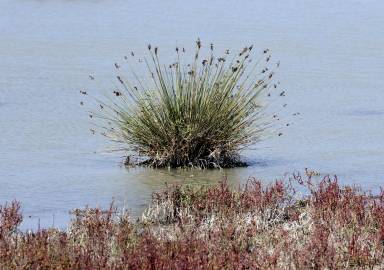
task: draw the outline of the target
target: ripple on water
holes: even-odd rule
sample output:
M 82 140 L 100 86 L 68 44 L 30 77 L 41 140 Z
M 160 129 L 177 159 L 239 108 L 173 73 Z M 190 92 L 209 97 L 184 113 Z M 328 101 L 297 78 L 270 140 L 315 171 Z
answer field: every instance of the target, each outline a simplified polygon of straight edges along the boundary
M 351 112 L 350 115 L 357 116 L 367 117 L 370 116 L 380 116 L 384 115 L 384 110 L 355 110 Z

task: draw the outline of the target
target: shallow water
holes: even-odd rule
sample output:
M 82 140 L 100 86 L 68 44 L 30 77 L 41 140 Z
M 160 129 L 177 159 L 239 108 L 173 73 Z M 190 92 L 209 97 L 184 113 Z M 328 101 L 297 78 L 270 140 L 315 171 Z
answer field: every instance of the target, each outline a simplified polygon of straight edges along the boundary
M 344 183 L 357 183 L 366 188 L 374 189 L 378 187 L 384 174 L 384 128 L 384 49 L 384 2 L 370 0 L 322 1 L 254 1 L 145 1 L 137 4 L 124 0 L 67 0 L 40 1 L 28 0 L 1 0 L 0 8 L 0 201 L 19 199 L 23 204 L 23 211 L 26 217 L 22 228 L 33 228 L 40 222 L 41 226 L 64 226 L 68 220 L 68 210 L 88 204 L 92 206 L 107 206 L 113 197 L 117 204 L 126 206 L 136 216 L 147 202 L 152 191 L 163 187 L 164 182 L 195 182 L 210 183 L 228 175 L 229 180 L 234 183 L 245 181 L 250 175 L 269 181 L 296 170 L 302 171 L 306 167 L 313 168 L 325 174 L 337 174 Z M 299 116 L 286 118 L 293 124 L 283 130 L 284 136 L 271 138 L 256 146 L 256 150 L 243 153 L 253 165 L 247 168 L 219 171 L 128 169 L 120 167 L 121 156 L 101 154 L 108 144 L 104 140 L 89 133 L 90 123 L 85 112 L 80 106 L 79 90 L 89 86 L 88 74 L 94 74 L 108 85 L 113 74 L 113 64 L 131 51 L 143 51 L 149 41 L 165 50 L 180 45 L 192 44 L 198 36 L 206 43 L 213 42 L 222 48 L 237 49 L 252 43 L 258 49 L 271 48 L 275 57 L 281 60 L 279 78 L 288 95 L 285 117 L 299 111 Z

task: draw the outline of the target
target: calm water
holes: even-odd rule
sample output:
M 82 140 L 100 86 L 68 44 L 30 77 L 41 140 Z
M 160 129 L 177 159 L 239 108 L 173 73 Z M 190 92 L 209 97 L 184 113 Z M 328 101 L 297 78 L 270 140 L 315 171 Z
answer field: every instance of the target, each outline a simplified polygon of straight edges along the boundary
M 338 174 L 344 183 L 358 183 L 364 187 L 374 189 L 381 185 L 384 174 L 384 34 L 384 2 L 367 0 L 355 1 L 258 1 L 186 1 L 160 1 L 94 0 L 54 0 L 50 1 L 16 0 L 1 0 L 0 8 L 0 201 L 7 201 L 15 198 L 23 202 L 23 212 L 27 216 L 23 228 L 35 227 L 39 220 L 44 227 L 54 224 L 62 227 L 68 220 L 68 210 L 88 204 L 92 206 L 105 206 L 114 198 L 119 205 L 124 205 L 137 215 L 147 202 L 151 192 L 163 186 L 164 182 L 193 181 L 208 183 L 219 179 L 226 173 L 232 182 L 241 182 L 253 175 L 269 181 L 291 172 L 309 167 L 324 173 Z M 221 171 L 156 171 L 148 169 L 125 169 L 119 166 L 120 156 L 100 153 L 109 145 L 101 138 L 90 135 L 87 115 L 79 105 L 79 89 L 88 87 L 88 74 L 95 74 L 109 86 L 113 73 L 113 64 L 131 51 L 143 51 L 149 41 L 163 49 L 190 44 L 198 37 L 207 43 L 212 42 L 223 48 L 237 49 L 252 42 L 259 50 L 269 47 L 281 61 L 280 79 L 288 94 L 286 115 L 296 112 L 301 113 L 284 132 L 284 136 L 269 139 L 258 145 L 257 150 L 244 153 L 253 164 L 250 168 Z

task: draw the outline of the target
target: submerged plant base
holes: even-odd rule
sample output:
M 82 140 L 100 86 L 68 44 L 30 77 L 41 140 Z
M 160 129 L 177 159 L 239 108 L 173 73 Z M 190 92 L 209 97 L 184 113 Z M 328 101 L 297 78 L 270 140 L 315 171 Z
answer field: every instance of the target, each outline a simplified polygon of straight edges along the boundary
M 243 167 L 247 167 L 248 165 L 247 163 L 241 160 L 239 156 L 234 156 L 230 157 L 224 157 L 217 159 L 212 158 L 200 159 L 193 162 L 184 163 L 172 162 L 166 162 L 160 161 L 150 158 L 140 161 L 132 162 L 130 157 L 127 157 L 124 161 L 124 165 L 128 167 L 135 166 L 146 166 L 159 168 L 166 167 L 175 168 L 179 167 L 194 168 L 210 169 L 217 168 L 228 168 Z
M 87 208 L 73 211 L 73 218 L 68 230 L 63 231 L 56 229 L 40 229 L 35 232 L 22 232 L 17 229 L 22 219 L 20 212 L 20 204 L 16 202 L 0 207 L 0 269 L 384 269 L 384 191 L 377 197 L 353 187 L 341 187 L 335 178 L 326 177 L 319 183 L 314 183 L 310 177 L 303 179 L 296 175 L 294 181 L 284 184 L 281 180 L 265 187 L 260 181 L 252 179 L 241 189 L 233 189 L 224 181 L 210 187 L 193 185 L 177 186 L 169 186 L 164 191 L 153 194 L 152 202 L 137 222 L 133 222 L 127 213 L 118 213 L 116 208 L 112 206 L 105 211 Z M 299 196 L 298 190 L 305 192 Z

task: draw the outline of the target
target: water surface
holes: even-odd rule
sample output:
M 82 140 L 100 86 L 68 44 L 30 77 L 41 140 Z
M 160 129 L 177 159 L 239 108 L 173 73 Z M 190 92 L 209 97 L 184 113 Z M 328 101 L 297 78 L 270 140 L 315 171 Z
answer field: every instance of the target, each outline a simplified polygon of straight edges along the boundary
M 114 197 L 117 204 L 124 205 L 137 215 L 147 202 L 151 192 L 162 187 L 165 182 L 190 182 L 211 183 L 227 175 L 233 183 L 245 181 L 250 175 L 270 181 L 292 171 L 313 168 L 323 173 L 338 174 L 342 182 L 359 184 L 367 188 L 378 188 L 384 173 L 384 116 L 383 112 L 384 100 L 384 31 L 383 2 L 370 0 L 322 1 L 173 1 L 81 0 L 67 1 L 2 0 L 0 6 L 0 201 L 19 199 L 23 204 L 23 212 L 27 217 L 23 228 L 34 227 L 40 220 L 41 226 L 64 226 L 68 218 L 68 210 L 88 204 L 106 206 Z M 236 49 L 252 43 L 258 49 L 271 48 L 275 56 L 281 60 L 280 79 L 288 94 L 286 116 L 296 112 L 302 113 L 292 120 L 293 124 L 283 131 L 284 136 L 271 138 L 245 154 L 253 165 L 247 168 L 221 171 L 152 170 L 140 168 L 126 170 L 120 166 L 121 156 L 101 154 L 108 144 L 104 140 L 89 133 L 90 123 L 85 112 L 79 105 L 79 90 L 88 87 L 87 74 L 95 74 L 108 86 L 114 73 L 113 64 L 131 51 L 144 52 L 147 43 L 157 44 L 162 50 L 192 43 L 198 36 L 207 43 L 214 42 L 220 48 Z

